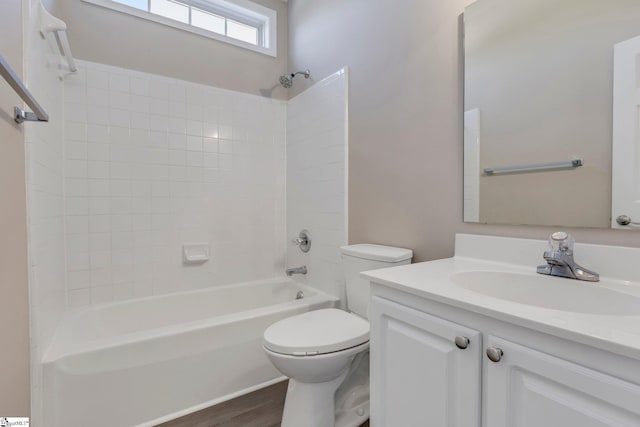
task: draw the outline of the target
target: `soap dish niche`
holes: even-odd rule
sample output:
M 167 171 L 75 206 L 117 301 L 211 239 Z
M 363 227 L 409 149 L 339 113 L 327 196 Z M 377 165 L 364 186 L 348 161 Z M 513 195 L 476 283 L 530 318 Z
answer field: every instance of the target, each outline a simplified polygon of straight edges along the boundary
M 209 261 L 209 243 L 183 243 L 183 263 L 186 265 L 199 265 Z

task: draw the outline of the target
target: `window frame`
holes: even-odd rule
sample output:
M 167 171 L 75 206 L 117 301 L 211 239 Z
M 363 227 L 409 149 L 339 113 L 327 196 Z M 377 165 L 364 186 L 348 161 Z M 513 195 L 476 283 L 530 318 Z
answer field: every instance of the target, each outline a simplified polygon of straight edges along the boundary
M 222 16 L 227 19 L 258 29 L 258 46 L 231 37 L 175 20 L 143 10 L 110 0 L 80 0 L 83 2 L 106 8 L 178 29 L 267 55 L 277 58 L 277 12 L 271 9 L 247 0 L 177 0 L 180 2 L 202 11 Z

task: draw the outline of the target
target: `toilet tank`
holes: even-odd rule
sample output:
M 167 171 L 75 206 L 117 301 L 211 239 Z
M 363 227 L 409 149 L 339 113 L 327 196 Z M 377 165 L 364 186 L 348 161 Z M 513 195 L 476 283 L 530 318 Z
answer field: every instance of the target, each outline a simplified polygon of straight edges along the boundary
M 368 280 L 361 278 L 360 273 L 365 271 L 410 264 L 413 253 L 410 249 L 399 248 L 372 244 L 358 244 L 341 247 L 343 272 L 346 288 L 346 293 L 347 299 L 346 304 L 348 310 L 363 317 L 368 318 L 369 294 L 369 284 Z

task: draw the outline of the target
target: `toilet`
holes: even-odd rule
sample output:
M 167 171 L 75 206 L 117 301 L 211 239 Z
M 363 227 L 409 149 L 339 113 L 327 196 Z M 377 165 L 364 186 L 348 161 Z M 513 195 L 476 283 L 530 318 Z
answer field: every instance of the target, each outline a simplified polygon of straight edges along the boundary
M 371 244 L 358 244 L 341 247 L 343 272 L 346 288 L 346 311 L 334 308 L 311 311 L 278 321 L 267 328 L 264 333 L 264 350 L 275 367 L 290 379 L 287 392 L 281 427 L 357 427 L 367 420 L 369 415 L 369 325 L 368 321 L 369 283 L 360 277 L 360 272 L 409 264 L 413 254 L 411 250 Z

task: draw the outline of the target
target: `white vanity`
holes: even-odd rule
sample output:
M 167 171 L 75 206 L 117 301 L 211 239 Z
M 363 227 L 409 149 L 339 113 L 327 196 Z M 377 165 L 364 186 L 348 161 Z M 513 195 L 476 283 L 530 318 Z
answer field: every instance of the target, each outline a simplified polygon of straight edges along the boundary
M 640 426 L 640 249 L 575 244 L 575 257 L 579 263 L 600 273 L 601 281 L 594 283 L 536 274 L 536 265 L 543 264 L 542 253 L 548 248 L 545 241 L 466 235 L 457 235 L 454 258 L 363 273 L 371 282 L 371 423 L 372 427 L 417 426 L 450 427 L 561 427 Z

